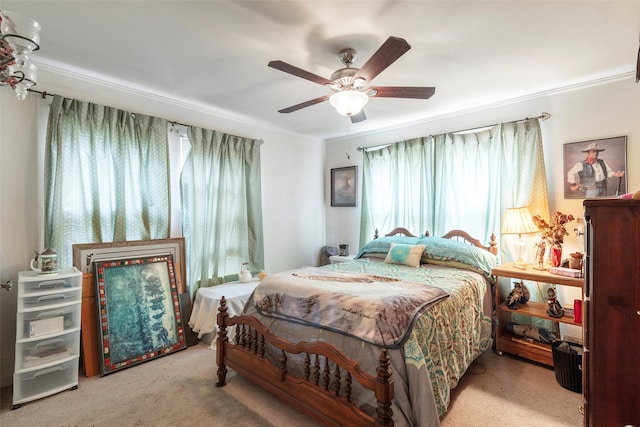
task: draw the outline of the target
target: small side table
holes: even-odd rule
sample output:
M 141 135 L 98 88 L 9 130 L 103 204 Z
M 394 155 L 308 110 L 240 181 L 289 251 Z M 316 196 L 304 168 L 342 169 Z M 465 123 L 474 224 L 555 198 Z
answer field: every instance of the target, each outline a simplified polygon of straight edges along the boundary
M 198 338 L 214 346 L 217 329 L 217 316 L 220 299 L 224 296 L 227 302 L 228 313 L 230 317 L 241 314 L 247 301 L 259 283 L 259 278 L 253 278 L 250 282 L 242 283 L 235 281 L 209 287 L 199 288 L 197 291 L 190 318 L 188 323 L 194 332 L 198 334 Z
M 355 255 L 349 254 L 351 255 L 342 256 L 338 255 L 330 256 L 330 263 L 333 264 L 341 263 L 351 261 L 354 259 Z

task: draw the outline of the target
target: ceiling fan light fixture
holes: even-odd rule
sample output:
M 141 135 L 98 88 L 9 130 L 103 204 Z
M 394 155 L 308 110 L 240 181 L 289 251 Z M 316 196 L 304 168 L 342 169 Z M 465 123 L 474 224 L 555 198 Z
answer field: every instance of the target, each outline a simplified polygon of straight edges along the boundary
M 339 114 L 346 116 L 351 116 L 359 113 L 368 102 L 369 98 L 365 93 L 353 90 L 347 90 L 339 92 L 332 95 L 329 100 L 332 106 L 336 109 Z

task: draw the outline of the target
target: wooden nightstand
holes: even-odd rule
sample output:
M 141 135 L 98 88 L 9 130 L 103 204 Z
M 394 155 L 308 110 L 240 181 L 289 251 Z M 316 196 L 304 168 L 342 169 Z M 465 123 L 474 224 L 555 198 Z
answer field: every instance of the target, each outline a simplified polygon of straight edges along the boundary
M 536 302 L 530 301 L 515 310 L 506 307 L 505 300 L 509 291 L 501 288 L 499 277 L 547 283 L 551 284 L 583 288 L 584 278 L 573 278 L 552 274 L 547 271 L 536 270 L 530 264 L 525 270 L 514 267 L 514 263 L 507 263 L 493 269 L 491 274 L 496 277 L 495 295 L 496 313 L 498 322 L 495 333 L 495 343 L 498 354 L 506 352 L 545 364 L 553 366 L 553 361 L 551 345 L 522 337 L 509 332 L 505 328 L 506 322 L 510 321 L 511 313 L 515 313 L 559 322 L 581 326 L 581 324 L 574 321 L 572 316 L 564 316 L 560 318 L 550 317 L 547 313 L 547 304 L 543 302 Z

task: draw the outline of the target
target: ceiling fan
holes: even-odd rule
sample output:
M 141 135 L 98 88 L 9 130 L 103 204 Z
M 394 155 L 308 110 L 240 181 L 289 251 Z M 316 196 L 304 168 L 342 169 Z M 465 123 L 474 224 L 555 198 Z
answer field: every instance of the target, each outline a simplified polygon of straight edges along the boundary
M 411 47 L 404 39 L 391 36 L 382 45 L 360 69 L 351 67 L 357 55 L 356 50 L 349 48 L 342 49 L 339 53 L 339 57 L 345 67 L 336 71 L 327 79 L 279 60 L 269 62 L 268 66 L 293 75 L 327 87 L 333 91 L 333 95 L 325 95 L 278 111 L 281 113 L 289 113 L 329 100 L 340 114 L 350 117 L 352 123 L 360 122 L 366 119 L 363 107 L 371 97 L 429 99 L 435 92 L 435 87 L 369 86 L 370 82 L 378 75 L 410 49 Z

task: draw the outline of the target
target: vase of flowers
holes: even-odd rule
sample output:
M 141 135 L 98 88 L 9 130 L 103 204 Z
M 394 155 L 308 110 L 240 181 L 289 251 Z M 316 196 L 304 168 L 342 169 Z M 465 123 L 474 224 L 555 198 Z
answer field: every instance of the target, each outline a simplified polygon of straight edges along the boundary
M 532 219 L 534 223 L 540 231 L 541 234 L 544 241 L 548 243 L 550 262 L 552 266 L 560 266 L 562 258 L 562 245 L 565 237 L 569 234 L 566 229 L 566 224 L 575 218 L 571 215 L 567 215 L 560 212 L 555 212 L 550 223 L 548 223 L 538 215 L 534 215 Z

